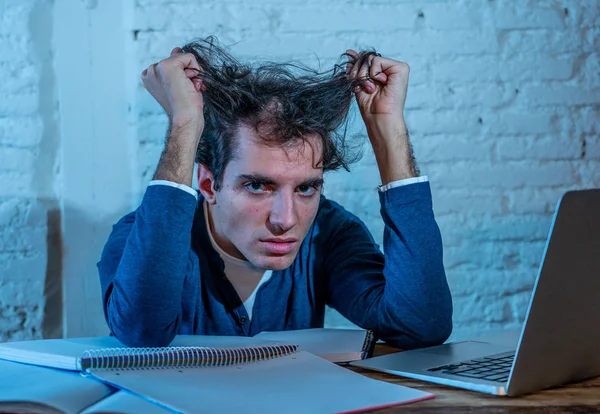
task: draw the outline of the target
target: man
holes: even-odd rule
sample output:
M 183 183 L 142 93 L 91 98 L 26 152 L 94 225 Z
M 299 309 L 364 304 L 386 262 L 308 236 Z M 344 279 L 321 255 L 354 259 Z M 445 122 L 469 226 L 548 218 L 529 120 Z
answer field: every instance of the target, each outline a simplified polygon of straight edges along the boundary
M 336 66 L 332 75 L 305 71 L 299 75 L 287 65 L 244 66 L 209 40 L 174 49 L 169 58 L 147 68 L 142 74 L 143 84 L 169 115 L 170 129 L 157 169 L 138 209 L 121 219 L 114 227 L 98 265 L 106 319 L 113 334 L 128 346 L 166 346 L 177 334 L 254 335 L 264 330 L 284 330 L 323 327 L 325 305 L 330 305 L 355 324 L 374 331 L 378 337 L 405 349 L 442 343 L 451 333 L 452 304 L 442 261 L 442 240 L 433 214 L 429 182 L 417 174 L 403 115 L 409 72 L 408 65 L 368 52 L 346 51 L 347 67 Z M 336 132 L 345 119 L 354 95 L 378 163 L 382 184 L 379 188 L 382 216 L 385 223 L 384 257 L 362 221 L 322 195 L 323 173 L 351 163 L 345 135 Z M 199 193 L 191 189 L 195 158 L 198 163 Z

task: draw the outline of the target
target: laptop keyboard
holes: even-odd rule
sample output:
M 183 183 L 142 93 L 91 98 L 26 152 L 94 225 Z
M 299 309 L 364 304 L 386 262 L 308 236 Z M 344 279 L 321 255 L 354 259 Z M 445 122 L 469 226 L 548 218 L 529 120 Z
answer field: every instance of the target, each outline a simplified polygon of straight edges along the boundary
M 515 352 L 511 352 L 503 353 L 456 363 L 428 369 L 428 371 L 437 372 L 465 377 L 482 379 L 492 381 L 503 382 L 507 381 L 514 360 Z

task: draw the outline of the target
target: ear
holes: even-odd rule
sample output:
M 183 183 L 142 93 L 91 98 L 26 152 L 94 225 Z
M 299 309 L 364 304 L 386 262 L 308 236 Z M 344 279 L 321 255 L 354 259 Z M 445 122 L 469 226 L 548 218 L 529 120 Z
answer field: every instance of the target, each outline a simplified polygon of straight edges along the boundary
M 210 204 L 216 204 L 216 199 L 215 195 L 216 191 L 214 188 L 214 178 L 213 174 L 206 166 L 202 164 L 198 164 L 198 184 L 199 190 L 202 195 L 206 201 Z

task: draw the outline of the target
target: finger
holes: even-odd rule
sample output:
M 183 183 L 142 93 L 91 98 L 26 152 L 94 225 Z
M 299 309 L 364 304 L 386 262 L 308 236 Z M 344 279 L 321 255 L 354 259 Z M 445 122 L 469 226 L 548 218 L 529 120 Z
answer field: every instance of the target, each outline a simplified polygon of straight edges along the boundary
M 198 71 L 197 71 L 193 69 L 184 69 L 184 71 L 186 75 L 189 79 L 192 79 L 198 76 Z
M 192 83 L 193 83 L 195 88 L 197 92 L 204 92 L 206 89 L 206 87 L 202 81 L 202 79 L 198 77 L 192 79 Z
M 142 72 L 142 78 L 146 78 L 150 77 L 153 73 L 156 63 L 151 65 Z
M 201 92 L 199 91 L 205 90 L 205 86 L 203 84 L 202 78 L 199 76 L 197 71 L 192 69 L 185 69 L 184 71 L 187 77 L 191 80 L 195 87 L 196 91 Z
M 406 63 L 382 57 L 378 57 L 373 60 L 370 73 L 373 78 L 383 83 L 387 83 L 390 77 L 404 74 L 408 75 L 410 68 Z
M 346 73 L 348 76 L 351 72 L 354 65 L 352 62 L 352 60 L 356 58 L 357 52 L 352 49 L 348 49 L 345 53 L 351 57 L 351 59 L 349 59 L 346 65 Z
M 173 57 L 183 53 L 182 49 L 178 47 L 174 47 L 176 48 L 173 48 L 170 54 L 171 57 Z
M 184 69 L 196 69 L 197 71 L 201 71 L 201 69 L 194 55 L 190 53 L 187 53 L 179 55 L 175 58 L 177 59 L 184 65 Z
M 376 86 L 374 82 L 370 79 L 370 75 L 369 71 L 375 56 L 372 55 L 368 57 L 368 61 L 364 63 L 360 69 L 358 75 L 358 79 L 361 80 L 361 89 L 368 93 L 372 93 L 376 91 Z
M 360 78 L 358 78 L 360 69 L 361 69 L 357 63 L 351 63 L 350 72 L 349 70 L 348 78 L 353 81 L 354 81 Z M 354 55 L 355 60 L 356 58 L 356 56 L 358 55 Z M 356 90 L 358 88 L 355 88 L 355 92 Z

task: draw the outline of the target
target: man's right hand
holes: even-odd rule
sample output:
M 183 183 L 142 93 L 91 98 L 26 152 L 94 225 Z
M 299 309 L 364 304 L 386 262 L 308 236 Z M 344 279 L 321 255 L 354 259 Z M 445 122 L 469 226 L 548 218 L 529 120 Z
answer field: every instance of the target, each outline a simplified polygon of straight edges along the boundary
M 153 179 L 170 181 L 191 186 L 196 152 L 204 127 L 203 102 L 202 93 L 205 89 L 201 76 L 201 70 L 194 56 L 188 53 L 184 54 L 180 48 L 174 48 L 170 57 L 158 63 L 152 65 L 142 73 L 142 79 L 145 87 L 163 108 L 169 117 L 171 122 L 169 134 Z
M 172 50 L 170 57 L 152 65 L 142 72 L 142 79 L 144 86 L 162 107 L 170 118 L 173 127 L 192 127 L 197 133 L 198 140 L 204 127 L 203 104 L 202 92 L 206 89 L 199 74 L 201 69 L 192 53 L 183 53 L 181 49 L 177 47 Z

